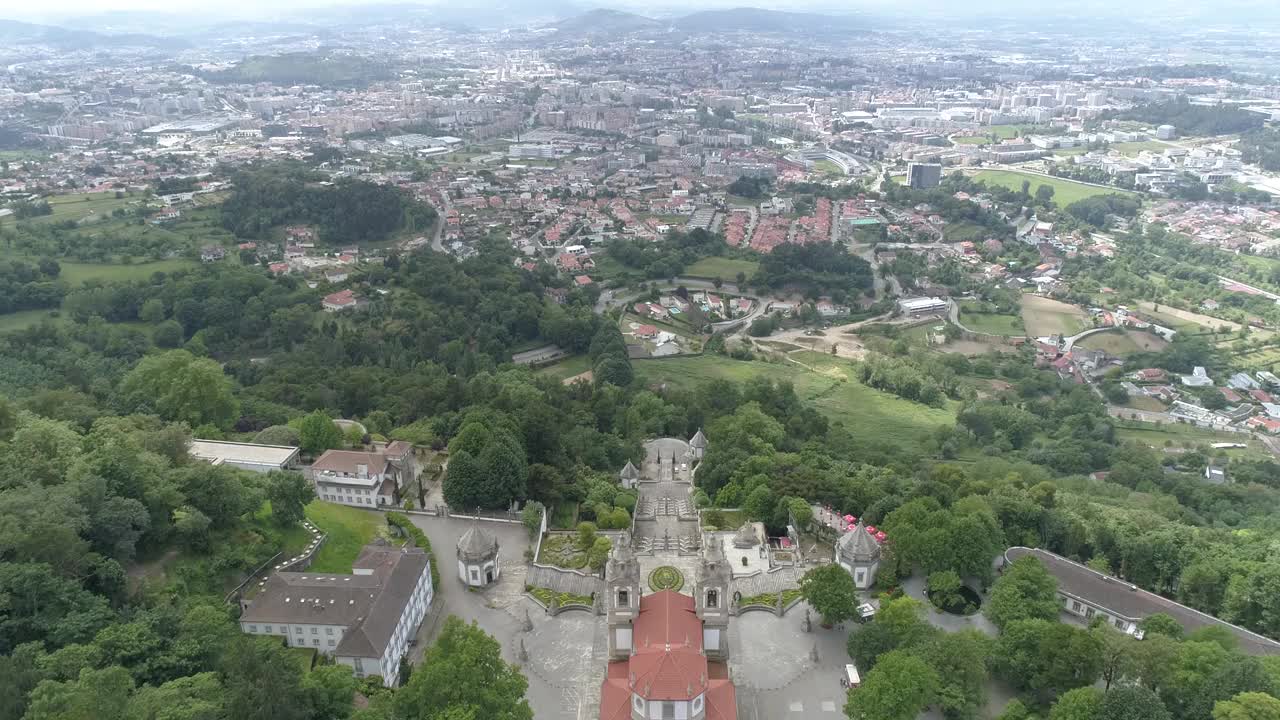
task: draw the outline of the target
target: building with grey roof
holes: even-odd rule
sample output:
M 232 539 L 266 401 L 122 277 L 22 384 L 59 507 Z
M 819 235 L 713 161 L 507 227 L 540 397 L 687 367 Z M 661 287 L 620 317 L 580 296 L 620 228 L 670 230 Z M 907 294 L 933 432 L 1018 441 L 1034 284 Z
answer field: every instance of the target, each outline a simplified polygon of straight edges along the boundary
M 640 479 L 640 472 L 629 459 L 619 475 L 621 485 L 625 488 L 634 488 Z
M 694 459 L 701 460 L 705 453 L 707 445 L 707 440 L 700 427 L 693 437 L 689 440 L 690 451 Z
M 399 505 L 400 491 L 417 476 L 416 460 L 412 444 L 404 441 L 394 441 L 385 445 L 377 444 L 372 451 L 328 450 L 315 461 L 308 470 L 310 478 L 314 483 L 317 497 L 326 501 L 356 506 L 371 507 Z
M 497 561 L 499 550 L 499 543 L 495 536 L 477 526 L 472 526 L 459 539 L 457 546 L 458 575 L 463 584 L 472 587 L 485 587 L 497 581 L 500 571 Z
M 853 576 L 856 588 L 863 590 L 868 589 L 874 584 L 881 556 L 881 548 L 875 537 L 869 533 L 863 523 L 860 522 L 838 539 L 833 560 Z
M 289 647 L 306 647 L 333 657 L 336 662 L 352 667 L 356 677 L 381 676 L 385 685 L 394 686 L 398 679 L 400 664 L 434 597 L 427 552 L 415 547 L 393 547 L 381 539 L 364 547 L 353 565 L 352 574 L 331 574 L 300 572 L 278 572 L 259 584 L 257 590 L 242 599 L 241 630 L 248 634 L 280 637 Z
M 1064 612 L 1088 622 L 1099 618 L 1123 632 L 1133 633 L 1143 619 L 1157 613 L 1168 614 L 1189 632 L 1208 626 L 1225 627 L 1236 637 L 1243 652 L 1250 655 L 1280 655 L 1280 643 L 1138 587 L 1124 580 L 1098 572 L 1084 565 L 1041 549 L 1011 547 L 1003 554 L 1007 563 L 1026 556 L 1036 557 L 1058 582 L 1058 598 Z
M 188 447 L 188 452 L 191 457 L 216 465 L 225 465 L 262 473 L 273 471 L 291 469 L 297 467 L 299 451 L 298 447 L 194 439 Z

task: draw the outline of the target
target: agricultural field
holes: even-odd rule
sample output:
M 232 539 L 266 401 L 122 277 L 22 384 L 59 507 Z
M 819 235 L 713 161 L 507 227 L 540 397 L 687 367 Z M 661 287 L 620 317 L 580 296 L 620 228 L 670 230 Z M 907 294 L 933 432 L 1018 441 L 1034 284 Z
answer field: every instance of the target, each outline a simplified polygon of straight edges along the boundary
M 1104 351 L 1111 355 L 1121 357 L 1138 352 L 1163 350 L 1169 344 L 1165 340 L 1151 333 L 1133 330 L 1118 330 L 1094 334 L 1078 342 L 1075 346 L 1087 349 Z
M 1025 294 L 1021 297 L 1022 319 L 1029 336 L 1038 337 L 1056 334 L 1065 335 L 1073 335 L 1088 327 L 1088 322 L 1084 311 L 1072 305 L 1054 300 L 1030 294 Z
M 1130 191 L 1114 188 L 1099 187 L 1065 179 L 1007 170 L 981 170 L 972 177 L 976 180 L 1020 191 L 1023 180 L 1030 181 L 1030 191 L 1033 195 L 1039 186 L 1046 185 L 1054 189 L 1054 201 L 1058 206 L 1063 207 L 1082 199 L 1095 196 L 1109 194 L 1132 195 Z
M 789 362 L 738 361 L 723 356 L 706 355 L 697 357 L 632 361 L 636 372 L 647 385 L 665 383 L 682 388 L 692 388 L 712 379 L 720 378 L 741 381 L 760 376 L 792 382 L 802 401 L 810 404 L 833 421 L 839 421 L 858 438 L 919 450 L 924 441 L 939 427 L 950 425 L 954 422 L 955 402 L 942 409 L 930 408 L 863 385 L 854 378 L 852 363 L 833 358 L 817 372 Z
M 123 197 L 117 199 L 115 191 L 96 193 L 86 193 L 51 196 L 46 199 L 52 210 L 52 214 L 28 218 L 22 222 L 41 223 L 67 221 L 86 222 L 101 218 L 109 218 L 113 210 L 120 208 L 126 208 L 143 201 L 143 195 L 123 193 Z M 0 223 L 15 221 L 11 218 L 5 218 Z
M 1228 456 L 1234 459 L 1255 460 L 1269 460 L 1273 459 L 1265 444 L 1251 435 L 1243 433 L 1218 432 L 1183 423 L 1172 423 L 1160 425 L 1118 419 L 1116 435 L 1121 442 L 1136 442 L 1162 451 L 1177 452 L 1221 442 L 1244 443 L 1247 448 L 1226 450 Z
M 1242 326 L 1238 323 L 1164 305 L 1157 305 L 1148 301 L 1138 302 L 1138 307 L 1158 321 L 1168 320 L 1172 328 L 1181 331 L 1195 331 L 1203 329 L 1234 331 L 1240 330 Z M 1274 335 L 1274 331 L 1254 329 L 1249 333 L 1252 338 L 1266 338 Z
M 725 281 L 732 283 L 736 282 L 737 273 L 742 272 L 749 278 L 754 275 L 758 268 L 758 263 L 753 261 L 713 256 L 704 258 L 685 268 L 683 275 L 688 277 L 712 279 L 719 277 Z
M 1280 361 L 1280 348 L 1270 347 L 1236 355 L 1230 358 L 1231 364 L 1238 367 L 1254 370 L 1266 369 L 1271 371 Z

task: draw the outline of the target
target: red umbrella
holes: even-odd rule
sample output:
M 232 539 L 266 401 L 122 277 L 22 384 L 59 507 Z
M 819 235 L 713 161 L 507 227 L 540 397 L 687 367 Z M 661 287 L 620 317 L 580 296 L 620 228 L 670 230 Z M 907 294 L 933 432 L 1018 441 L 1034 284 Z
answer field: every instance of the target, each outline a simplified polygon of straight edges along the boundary
M 887 536 L 887 535 L 882 531 L 876 533 L 876 539 L 880 542 L 884 542 Z
M 856 522 L 856 517 L 851 515 L 846 515 L 845 514 L 844 519 L 846 523 L 852 523 Z
M 873 526 L 869 526 L 866 528 L 866 532 L 873 535 L 877 532 L 877 529 Z

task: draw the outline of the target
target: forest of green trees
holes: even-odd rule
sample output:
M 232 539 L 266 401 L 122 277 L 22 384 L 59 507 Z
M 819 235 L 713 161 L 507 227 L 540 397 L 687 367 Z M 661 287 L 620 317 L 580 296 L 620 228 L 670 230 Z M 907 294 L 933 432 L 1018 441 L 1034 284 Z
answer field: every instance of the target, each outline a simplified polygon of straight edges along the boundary
M 1280 572 L 1270 560 L 1280 505 L 1280 465 L 1258 462 L 1230 486 L 1207 485 L 1192 472 L 1168 471 L 1161 452 L 1123 442 L 1096 394 L 1031 368 L 1025 357 L 925 359 L 893 340 L 865 368 L 864 381 L 914 400 L 956 408 L 956 419 L 918 446 L 867 438 L 803 399 L 792 384 L 758 377 L 651 388 L 632 366 L 613 318 L 596 315 L 591 290 L 569 289 L 563 305 L 547 299 L 553 276 L 519 270 L 506 243 L 482 243 L 477 256 L 461 261 L 433 252 L 393 257 L 361 278 L 373 288 L 368 305 L 341 317 L 320 311 L 321 290 L 253 268 L 218 264 L 137 281 L 80 288 L 67 293 L 61 319 L 0 336 L 0 455 L 25 470 L 0 483 L 0 678 L 0 715 L 31 720 L 50 718 L 358 718 L 362 720 L 462 717 L 430 705 L 441 683 L 461 682 L 427 658 L 400 692 L 380 693 L 329 667 L 307 674 L 280 659 L 281 648 L 242 638 L 221 598 L 222 578 L 244 572 L 274 553 L 309 495 L 289 475 L 255 476 L 190 462 L 183 451 L 188 437 L 248 439 L 312 415 L 360 419 L 374 434 L 452 451 L 444 492 L 450 503 L 489 508 L 533 499 L 550 506 L 570 505 L 602 527 L 625 526 L 636 499 L 614 480 L 621 465 L 641 459 L 644 438 L 705 433 L 712 440 L 697 478 L 696 502 L 741 511 L 777 534 L 805 501 L 831 505 L 888 529 L 894 540 L 880 576 L 887 589 L 909 573 L 952 573 L 989 584 L 991 556 L 1012 543 L 1049 549 L 1271 636 L 1280 638 Z M 997 621 L 1003 632 L 989 666 L 1018 690 L 1030 713 L 1081 699 L 1070 693 L 1093 682 L 1093 655 L 1070 674 L 1046 657 L 1045 631 L 1088 654 L 1093 642 L 1062 629 L 1018 624 L 1049 621 L 1035 615 Z M 1204 679 L 1131 672 L 1150 691 L 1141 700 L 1181 720 L 1209 720 L 1214 701 L 1272 688 L 1268 666 L 1240 658 L 1216 638 L 1177 640 L 1189 659 L 1213 655 Z M 933 690 L 972 680 L 946 669 L 964 665 L 977 640 L 907 635 L 884 638 L 869 678 L 906 673 L 956 719 L 975 704 L 971 683 L 937 695 Z M 811 282 L 813 292 L 859 292 L 871 284 L 867 263 L 825 246 L 800 246 L 765 259 L 758 282 Z M 590 359 L 595 382 L 570 384 L 510 364 L 511 352 L 532 342 L 552 342 Z M 173 550 L 196 558 L 162 585 L 130 588 L 132 563 Z M 455 627 L 448 641 L 492 649 L 481 632 Z M 961 377 L 999 380 L 980 395 L 952 385 Z M 523 681 L 512 675 L 504 699 L 518 709 Z M 369 708 L 351 708 L 356 690 L 373 697 Z M 290 715 L 282 712 L 265 698 L 289 698 Z M 1106 481 L 1087 480 L 1087 473 L 1106 469 Z
M 1138 121 L 1154 125 L 1168 124 L 1174 126 L 1182 136 L 1202 136 L 1238 133 L 1263 127 L 1263 116 L 1232 106 L 1192 105 L 1185 96 L 1165 102 L 1145 104 L 1114 114 L 1118 119 Z
M 327 243 L 344 243 L 382 240 L 396 230 L 427 230 L 437 214 L 430 205 L 415 201 L 397 188 L 349 178 L 330 182 L 324 176 L 314 175 L 297 166 L 278 164 L 259 169 L 238 171 L 231 177 L 235 189 L 221 207 L 222 224 L 226 229 L 243 238 L 263 238 L 270 229 L 286 224 L 314 225 L 321 240 Z

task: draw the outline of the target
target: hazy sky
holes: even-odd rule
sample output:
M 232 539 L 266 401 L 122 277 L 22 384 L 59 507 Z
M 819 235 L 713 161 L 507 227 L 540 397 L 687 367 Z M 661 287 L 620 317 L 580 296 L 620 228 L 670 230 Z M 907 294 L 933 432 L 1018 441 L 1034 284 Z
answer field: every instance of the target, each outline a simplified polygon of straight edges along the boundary
M 352 6 L 375 4 L 439 5 L 456 9 L 466 7 L 467 0 L 405 0 L 180 0 L 45 0 L 0 0 L 0 18 L 52 23 L 71 17 L 96 16 L 114 11 L 147 11 L 166 14 L 180 23 L 215 22 L 226 19 L 270 19 L 290 15 L 306 17 L 297 10 L 337 5 Z M 505 5 L 526 8 L 575 6 L 580 8 L 607 7 L 628 10 L 652 16 L 669 16 L 700 9 L 750 6 L 782 10 L 840 13 L 860 10 L 888 14 L 924 12 L 954 12 L 959 8 L 991 15 L 1037 13 L 1037 5 L 1020 0 L 966 0 L 962 5 L 955 0 L 480 0 L 483 6 Z M 1274 19 L 1280 4 L 1275 0 L 1130 0 L 1122 4 L 1111 0 L 1073 0 L 1069 7 L 1083 16 L 1142 16 L 1154 11 L 1157 16 L 1181 15 L 1201 16 L 1229 11 L 1257 20 L 1267 17 Z

